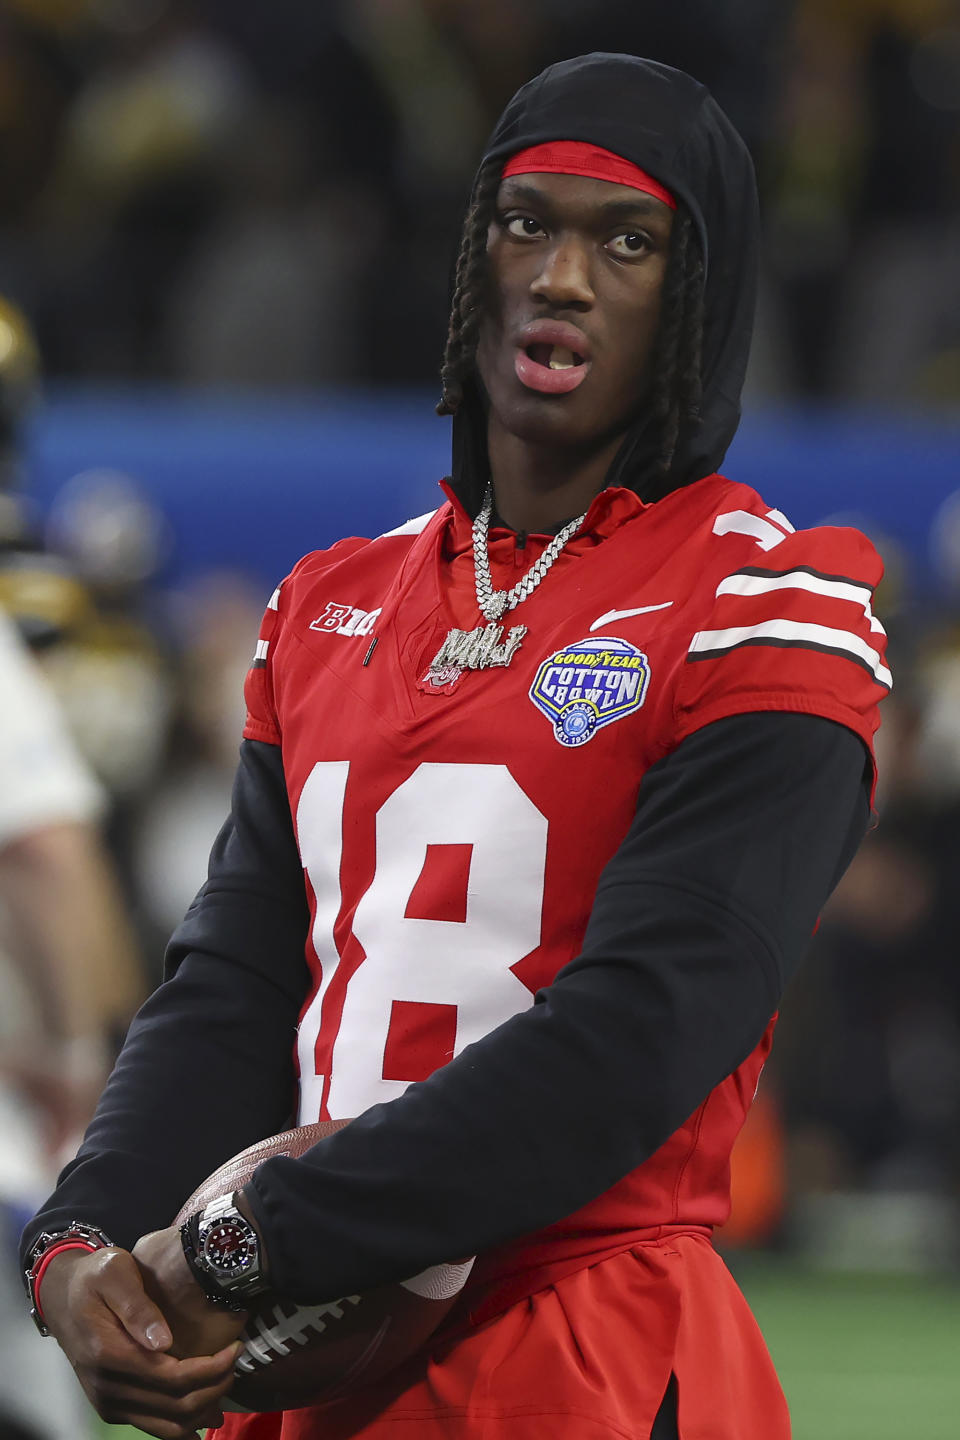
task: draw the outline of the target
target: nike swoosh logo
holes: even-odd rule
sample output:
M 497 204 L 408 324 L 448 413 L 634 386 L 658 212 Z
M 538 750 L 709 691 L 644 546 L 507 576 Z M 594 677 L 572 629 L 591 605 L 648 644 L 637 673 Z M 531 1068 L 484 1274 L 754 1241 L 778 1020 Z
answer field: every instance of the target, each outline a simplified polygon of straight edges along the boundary
M 612 610 L 605 613 L 592 623 L 589 628 L 592 633 L 607 624 L 622 619 L 668 608 L 675 602 L 670 601 L 659 604 L 621 610 Z

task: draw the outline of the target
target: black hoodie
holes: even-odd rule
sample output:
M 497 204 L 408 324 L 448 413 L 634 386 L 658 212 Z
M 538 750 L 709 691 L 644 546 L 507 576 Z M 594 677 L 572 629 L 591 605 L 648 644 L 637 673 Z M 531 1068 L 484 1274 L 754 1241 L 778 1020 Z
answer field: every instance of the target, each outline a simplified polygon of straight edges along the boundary
M 489 140 L 477 173 L 489 164 L 503 165 L 518 150 L 554 140 L 582 141 L 608 149 L 644 169 L 687 206 L 697 227 L 705 262 L 702 419 L 698 428 L 679 444 L 667 481 L 657 480 L 658 495 L 718 471 L 739 423 L 741 394 L 751 339 L 757 282 L 759 223 L 754 167 L 744 142 L 703 85 L 679 70 L 630 55 L 597 53 L 557 63 L 520 89 L 506 107 Z M 454 421 L 454 482 L 471 513 L 478 509 L 486 480 L 486 417 L 478 383 L 465 386 L 465 401 Z M 629 432 L 608 474 L 608 483 L 634 487 L 644 499 L 642 477 L 650 472 L 658 437 L 643 418 Z
M 272 1274 L 280 1293 L 314 1304 L 416 1273 L 427 1265 L 491 1248 L 570 1214 L 651 1156 L 759 1042 L 826 897 L 862 836 L 867 817 L 862 743 L 852 732 L 812 714 L 744 714 L 704 726 L 645 774 L 632 830 L 604 872 L 581 954 L 522 1012 L 389 1104 L 376 1106 L 299 1161 L 279 1157 L 261 1166 L 246 1193 L 266 1238 Z M 25 1249 L 38 1233 L 80 1218 L 99 1225 L 123 1245 L 166 1223 L 209 1166 L 217 1144 L 223 1156 L 283 1127 L 289 1102 L 289 1046 L 306 982 L 303 948 L 308 922 L 302 874 L 278 747 L 244 741 L 231 815 L 211 855 L 210 879 L 170 943 L 167 982 L 138 1016 L 80 1154 L 23 1238 Z M 673 467 L 674 487 L 715 471 L 736 428 L 755 286 L 756 202 L 752 169 L 743 145 L 704 88 L 677 70 L 627 56 L 595 55 L 553 66 L 511 100 L 485 154 L 498 161 L 523 146 L 558 138 L 593 141 L 641 165 L 686 202 L 700 226 L 708 261 L 704 425 Z M 643 471 L 649 441 L 641 423 L 614 464 L 623 479 Z M 459 458 L 477 464 L 477 404 L 456 423 Z M 709 869 L 719 900 L 693 901 Z M 748 843 L 757 865 L 740 863 Z

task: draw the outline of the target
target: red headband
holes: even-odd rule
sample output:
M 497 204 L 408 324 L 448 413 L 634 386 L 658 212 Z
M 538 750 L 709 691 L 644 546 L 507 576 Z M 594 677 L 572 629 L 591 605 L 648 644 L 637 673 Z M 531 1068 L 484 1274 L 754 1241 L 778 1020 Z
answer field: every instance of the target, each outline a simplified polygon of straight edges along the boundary
M 513 175 L 528 173 L 554 173 L 580 175 L 608 181 L 638 189 L 662 201 L 672 209 L 676 209 L 676 201 L 667 189 L 635 164 L 608 150 L 580 141 L 554 141 L 519 151 L 508 160 L 502 172 L 503 178 Z

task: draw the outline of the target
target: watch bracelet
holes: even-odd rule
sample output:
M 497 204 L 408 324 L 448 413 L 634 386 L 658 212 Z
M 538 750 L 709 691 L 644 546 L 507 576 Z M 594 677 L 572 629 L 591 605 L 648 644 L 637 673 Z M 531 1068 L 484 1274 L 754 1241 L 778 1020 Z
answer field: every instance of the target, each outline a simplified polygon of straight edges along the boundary
M 193 1276 L 211 1303 L 235 1312 L 240 1312 L 247 1308 L 221 1291 L 207 1271 L 198 1261 L 198 1234 L 199 1222 L 202 1211 L 198 1211 L 187 1219 L 180 1227 L 181 1242 L 184 1254 Z
M 261 1283 L 246 1296 L 238 1290 L 235 1294 L 230 1294 L 221 1289 L 213 1277 L 199 1259 L 199 1226 L 207 1206 L 189 1217 L 180 1227 L 181 1242 L 185 1257 L 193 1275 L 210 1302 L 237 1313 L 245 1312 L 249 1307 L 246 1300 L 267 1287 Z

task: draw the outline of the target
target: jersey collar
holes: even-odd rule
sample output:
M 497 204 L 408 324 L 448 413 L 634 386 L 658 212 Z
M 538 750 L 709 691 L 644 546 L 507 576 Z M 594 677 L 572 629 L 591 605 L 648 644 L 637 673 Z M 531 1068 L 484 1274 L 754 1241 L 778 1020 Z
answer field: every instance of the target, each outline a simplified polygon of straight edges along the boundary
M 565 548 L 575 550 L 600 542 L 651 506 L 640 499 L 634 490 L 621 486 L 609 486 L 595 497 L 587 511 L 583 524 Z M 450 504 L 451 512 L 448 523 L 447 545 L 454 555 L 471 548 L 473 519 L 460 498 L 450 479 L 446 478 L 439 483 Z M 517 534 L 510 528 L 501 522 L 491 525 L 490 534 L 491 542 L 507 540 Z M 552 537 L 551 533 L 529 532 L 526 541 L 534 540 L 546 545 Z

